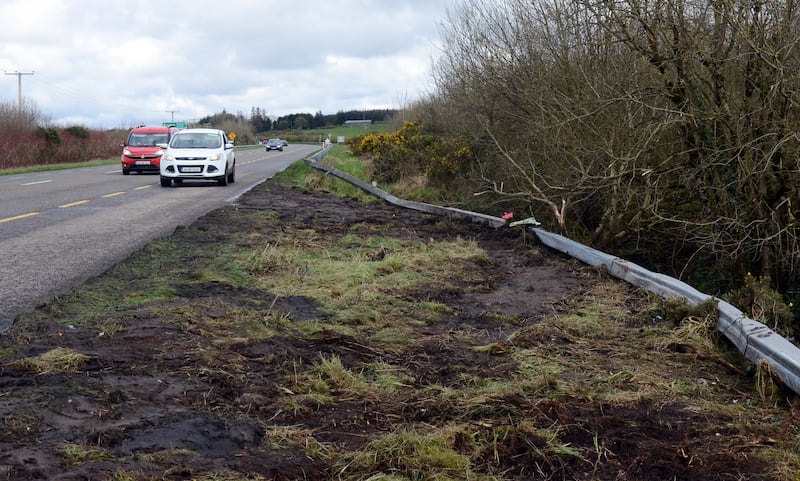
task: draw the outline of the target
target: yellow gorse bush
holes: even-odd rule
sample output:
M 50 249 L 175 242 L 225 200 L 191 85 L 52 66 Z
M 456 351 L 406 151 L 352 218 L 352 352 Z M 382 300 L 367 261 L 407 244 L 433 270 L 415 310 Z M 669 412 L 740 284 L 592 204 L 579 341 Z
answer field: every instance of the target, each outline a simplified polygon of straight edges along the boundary
M 401 129 L 390 133 L 371 133 L 351 138 L 346 142 L 355 156 L 365 156 L 371 159 L 374 166 L 373 176 L 378 180 L 386 182 L 396 181 L 401 178 L 425 174 L 433 185 L 439 184 L 461 172 L 473 156 L 473 152 L 468 142 L 462 138 L 444 137 L 423 133 L 421 126 L 415 122 L 405 122 Z

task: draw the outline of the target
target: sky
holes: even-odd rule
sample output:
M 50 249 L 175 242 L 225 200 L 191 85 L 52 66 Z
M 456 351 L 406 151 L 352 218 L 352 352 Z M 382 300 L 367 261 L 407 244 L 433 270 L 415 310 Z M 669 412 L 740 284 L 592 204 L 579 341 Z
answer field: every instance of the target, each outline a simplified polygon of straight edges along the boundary
M 231 0 L 210 2 L 206 0 L 0 0 L 0 103 L 17 106 L 20 90 L 24 106 L 35 108 L 45 119 L 58 126 L 80 125 L 89 128 L 124 128 L 173 120 L 191 121 L 224 111 L 250 116 L 252 107 L 258 107 L 273 119 L 290 113 L 334 114 L 340 111 L 401 108 L 432 91 L 432 68 L 441 51 L 441 26 L 458 0 Z

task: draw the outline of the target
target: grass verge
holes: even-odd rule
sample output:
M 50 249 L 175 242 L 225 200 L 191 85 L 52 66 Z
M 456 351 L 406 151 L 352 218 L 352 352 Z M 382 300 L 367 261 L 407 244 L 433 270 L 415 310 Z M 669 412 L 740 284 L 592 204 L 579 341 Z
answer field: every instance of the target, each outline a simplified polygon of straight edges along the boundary
M 545 251 L 505 229 L 495 231 L 354 200 L 338 183 L 298 164 L 243 196 L 239 204 L 215 211 L 147 247 L 103 275 L 22 317 L 0 344 L 8 390 L 0 394 L 0 433 L 9 452 L 20 446 L 37 451 L 38 459 L 61 459 L 53 472 L 68 469 L 103 472 L 107 479 L 181 479 L 480 480 L 721 479 L 793 480 L 800 467 L 794 401 L 772 383 L 766 367 L 753 377 L 735 351 L 715 336 L 713 316 L 701 309 L 685 310 Z M 341 152 L 331 160 L 360 176 L 356 162 Z M 563 290 L 537 298 L 556 284 Z M 321 195 L 317 188 L 343 196 Z

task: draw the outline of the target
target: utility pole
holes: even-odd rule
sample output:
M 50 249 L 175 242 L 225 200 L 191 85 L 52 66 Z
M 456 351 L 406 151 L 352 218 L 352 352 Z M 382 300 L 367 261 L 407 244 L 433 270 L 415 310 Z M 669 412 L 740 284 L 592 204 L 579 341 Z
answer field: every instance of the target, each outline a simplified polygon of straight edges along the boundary
M 5 75 L 16 75 L 18 78 L 18 110 L 21 114 L 22 110 L 22 96 L 21 83 L 21 79 L 23 75 L 33 75 L 34 73 L 33 71 L 29 72 L 19 72 L 21 71 L 13 72 L 8 72 L 4 71 Z
M 174 114 L 180 111 L 174 110 L 165 110 L 165 112 L 170 113 L 171 113 L 171 121 L 174 122 Z

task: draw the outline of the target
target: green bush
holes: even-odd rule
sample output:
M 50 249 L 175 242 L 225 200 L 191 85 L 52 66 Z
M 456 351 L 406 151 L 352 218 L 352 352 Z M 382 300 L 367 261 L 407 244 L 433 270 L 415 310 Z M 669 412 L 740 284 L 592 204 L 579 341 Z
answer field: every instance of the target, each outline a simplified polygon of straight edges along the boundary
M 45 139 L 48 145 L 61 145 L 61 138 L 56 128 L 48 127 L 38 127 L 37 132 L 38 135 Z
M 65 131 L 73 136 L 78 138 L 85 139 L 89 137 L 89 131 L 85 128 L 81 126 L 70 126 L 65 129 Z
M 792 305 L 785 303 L 781 294 L 770 287 L 770 279 L 766 277 L 756 277 L 748 273 L 745 277 L 743 286 L 724 295 L 723 299 L 740 309 L 751 318 L 767 325 L 784 336 L 789 337 L 794 336 Z

